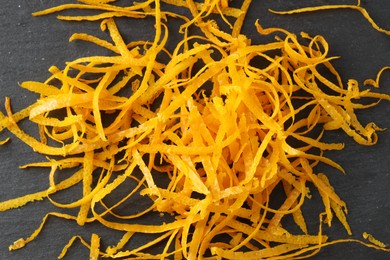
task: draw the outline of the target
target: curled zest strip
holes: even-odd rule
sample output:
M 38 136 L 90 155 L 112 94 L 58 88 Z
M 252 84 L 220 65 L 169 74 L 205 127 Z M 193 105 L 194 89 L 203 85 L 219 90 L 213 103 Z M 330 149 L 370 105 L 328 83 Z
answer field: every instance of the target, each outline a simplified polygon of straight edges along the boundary
M 382 76 L 382 75 L 386 70 L 390 70 L 390 66 L 386 66 L 384 67 L 379 71 L 375 80 L 373 79 L 368 79 L 364 81 L 364 85 L 370 85 L 376 88 L 379 88 L 380 84 L 380 80 Z

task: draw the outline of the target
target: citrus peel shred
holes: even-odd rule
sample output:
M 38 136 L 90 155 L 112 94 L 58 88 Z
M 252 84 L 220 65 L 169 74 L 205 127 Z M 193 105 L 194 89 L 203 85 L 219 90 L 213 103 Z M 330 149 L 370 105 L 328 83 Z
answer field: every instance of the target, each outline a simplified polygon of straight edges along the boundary
M 326 10 L 344 9 L 348 9 L 355 10 L 361 13 L 365 19 L 369 22 L 374 29 L 378 31 L 387 35 L 390 35 L 390 30 L 384 29 L 379 26 L 371 17 L 366 8 L 362 7 L 360 3 L 360 0 L 356 5 L 348 4 L 341 4 L 327 5 L 315 6 L 300 8 L 292 10 L 284 11 L 268 10 L 271 12 L 276 14 L 285 15 L 296 14 L 308 12 L 312 12 Z
M 39 234 L 50 216 L 74 221 L 81 226 L 96 221 L 111 229 L 125 232 L 117 244 L 103 248 L 98 234 L 92 234 L 90 243 L 76 235 L 64 247 L 59 257 L 63 257 L 77 239 L 90 249 L 90 259 L 128 257 L 134 259 L 194 259 L 211 257 L 233 259 L 245 257 L 252 259 L 278 259 L 305 258 L 317 253 L 322 247 L 342 242 L 355 242 L 384 251 L 390 250 L 369 235 L 365 235 L 371 243 L 350 239 L 329 241 L 322 231 L 323 222 L 330 226 L 334 214 L 345 228 L 348 235 L 352 232 L 346 219 L 347 205 L 335 192 L 325 174 L 316 172 L 315 165 L 324 163 L 342 172 L 343 168 L 336 162 L 324 156 L 324 150 L 342 150 L 343 143 L 328 143 L 323 140 L 323 134 L 339 128 L 363 146 L 376 144 L 378 127 L 373 123 L 362 125 L 356 117 L 355 110 L 369 107 L 390 96 L 362 89 L 352 79 L 346 87 L 328 55 L 328 44 L 322 36 L 295 35 L 283 29 L 256 27 L 260 34 L 283 33 L 273 42 L 257 45 L 240 33 L 245 13 L 228 7 L 228 1 L 207 1 L 203 4 L 191 1 L 160 1 L 181 7 L 187 5 L 194 18 L 183 19 L 183 38 L 173 51 L 167 50 L 168 28 L 165 24 L 165 15 L 180 16 L 162 10 L 158 0 L 137 3 L 127 8 L 113 5 L 110 1 L 83 1 L 79 4 L 64 5 L 34 14 L 42 15 L 67 9 L 91 9 L 103 11 L 100 15 L 59 18 L 70 20 L 101 20 L 101 29 L 108 32 L 112 42 L 87 34 L 75 34 L 70 38 L 90 42 L 113 52 L 113 56 L 97 56 L 83 57 L 67 63 L 64 69 L 50 68 L 51 75 L 46 82 L 25 82 L 20 86 L 41 96 L 38 101 L 20 112 L 12 113 L 10 100 L 6 99 L 6 116 L 0 112 L 0 130 L 7 129 L 37 152 L 47 155 L 47 161 L 26 164 L 22 167 L 45 167 L 49 173 L 49 187 L 42 191 L 0 203 L 0 212 L 22 206 L 29 202 L 47 198 L 58 208 L 80 208 L 77 216 L 53 212 L 47 214 L 39 227 L 28 238 L 17 240 L 9 250 L 22 248 Z M 115 22 L 117 16 L 137 18 L 153 15 L 155 21 L 155 38 L 150 44 L 144 41 L 125 43 Z M 310 197 L 309 182 L 319 190 L 324 206 L 318 233 L 310 234 L 301 207 Z M 76 185 L 82 185 L 81 197 L 69 202 L 58 202 L 50 195 Z M 210 18 L 212 13 L 236 17 L 231 34 L 224 32 Z M 49 142 L 39 140 L 23 131 L 17 124 L 22 120 L 30 120 L 39 126 L 41 133 Z M 130 209 L 124 213 L 118 210 L 128 202 L 141 199 L 149 204 L 137 211 Z M 129 248 L 128 244 L 140 234 L 158 234 L 144 244 Z M 147 224 L 136 221 L 155 213 L 168 216 L 168 220 Z M 303 234 L 294 234 L 283 228 L 283 220 L 291 217 Z M 74 169 L 75 173 L 57 184 L 56 177 L 60 169 Z M 205 36 L 188 36 L 186 28 L 194 25 L 200 27 Z M 277 207 L 271 206 L 274 197 L 281 197 L 280 185 L 285 193 L 284 202 Z M 159 253 L 150 254 L 150 249 L 163 242 L 164 246 Z M 377 100 L 367 106 L 357 102 L 365 97 Z M 365 82 L 377 87 L 382 70 L 376 79 Z M 325 69 L 335 79 L 329 79 L 321 73 Z M 124 190 L 124 194 L 113 199 L 111 195 Z M 243 10 L 248 10 L 250 1 L 244 1 Z M 131 88 L 132 92 L 126 95 L 126 88 Z M 62 113 L 58 119 L 54 112 Z

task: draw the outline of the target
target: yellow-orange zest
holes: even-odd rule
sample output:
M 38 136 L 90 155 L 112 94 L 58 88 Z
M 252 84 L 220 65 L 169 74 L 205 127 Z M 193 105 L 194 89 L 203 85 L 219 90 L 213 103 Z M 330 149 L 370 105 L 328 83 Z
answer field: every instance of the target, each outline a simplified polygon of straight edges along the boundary
M 382 100 L 389 100 L 390 96 L 359 87 L 355 79 L 345 83 L 331 62 L 337 58 L 328 56 L 328 44 L 322 36 L 295 35 L 279 28 L 264 29 L 256 22 L 256 28 L 261 35 L 279 31 L 284 35 L 267 44 L 254 44 L 240 32 L 250 1 L 244 1 L 242 10 L 228 7 L 228 1 L 206 1 L 200 4 L 190 0 L 160 0 L 166 4 L 188 7 L 193 17 L 183 19 L 183 38 L 171 53 L 166 47 L 169 33 L 164 19 L 166 15 L 179 16 L 161 9 L 159 0 L 150 0 L 127 7 L 116 6 L 110 1 L 83 0 L 81 4 L 67 4 L 34 14 L 39 15 L 75 8 L 101 10 L 99 14 L 88 16 L 60 16 L 66 20 L 101 20 L 101 29 L 109 33 L 111 42 L 86 34 L 75 34 L 71 38 L 90 42 L 112 51 L 113 55 L 83 57 L 67 63 L 64 69 L 50 68 L 51 75 L 46 82 L 25 82 L 20 86 L 41 95 L 35 104 L 14 114 L 9 99 L 5 100 L 7 116 L 0 112 L 0 130 L 7 129 L 37 152 L 49 156 L 47 161 L 28 164 L 22 167 L 48 167 L 49 177 L 48 187 L 43 191 L 0 203 L 0 211 L 16 208 L 33 201 L 47 198 L 58 208 L 79 208 L 79 214 L 48 213 L 37 230 L 28 238 L 19 240 L 10 246 L 11 250 L 19 249 L 34 239 L 41 231 L 48 217 L 58 217 L 74 221 L 80 225 L 96 221 L 111 229 L 124 232 L 118 244 L 102 248 L 99 234 L 92 234 L 90 243 L 75 234 L 60 254 L 61 259 L 77 239 L 90 248 L 90 259 L 128 257 L 132 259 L 194 259 L 212 257 L 219 259 L 285 259 L 310 257 L 322 247 L 340 242 L 363 242 L 351 239 L 331 241 L 322 233 L 321 222 L 331 225 L 334 215 L 342 223 L 348 234 L 352 232 L 346 219 L 347 204 L 337 195 L 325 174 L 316 172 L 317 163 L 327 164 L 344 173 L 342 166 L 323 155 L 325 150 L 343 150 L 343 143 L 326 143 L 322 137 L 328 131 L 340 129 L 363 146 L 377 143 L 379 127 L 372 123 L 362 125 L 355 114 L 356 110 L 370 107 Z M 151 42 L 125 42 L 115 22 L 117 16 L 137 18 L 153 16 L 155 20 L 155 39 Z M 309 183 L 318 189 L 324 205 L 318 233 L 309 234 L 301 207 L 310 198 Z M 83 194 L 70 203 L 58 202 L 50 195 L 75 185 L 83 185 Z M 236 18 L 231 33 L 223 32 L 209 16 L 214 13 Z M 40 140 L 26 133 L 17 123 L 22 120 L 30 120 L 42 129 Z M 138 234 L 159 234 L 145 244 L 131 248 L 126 247 Z M 144 209 L 119 211 L 127 202 L 141 199 L 146 201 Z M 302 232 L 295 235 L 283 227 L 282 221 L 291 216 Z M 76 171 L 67 179 L 57 183 L 56 173 L 65 168 Z M 187 28 L 195 23 L 205 35 L 187 35 Z M 280 186 L 284 192 L 282 204 L 275 209 L 271 205 L 273 198 L 281 196 Z M 365 245 L 385 251 L 389 249 L 367 235 L 372 243 Z M 155 224 L 146 224 L 139 220 L 148 215 L 157 215 Z M 164 242 L 163 250 L 152 254 L 149 249 Z M 358 102 L 365 97 L 375 101 L 368 104 Z M 378 86 L 379 79 L 365 82 Z M 160 215 L 170 216 L 162 222 Z

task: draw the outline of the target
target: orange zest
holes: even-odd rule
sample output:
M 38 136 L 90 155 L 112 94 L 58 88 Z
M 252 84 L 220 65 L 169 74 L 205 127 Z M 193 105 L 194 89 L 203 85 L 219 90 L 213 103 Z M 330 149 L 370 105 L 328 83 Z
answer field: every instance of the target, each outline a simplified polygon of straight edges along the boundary
M 312 12 L 325 10 L 344 9 L 348 9 L 355 10 L 361 13 L 365 19 L 369 22 L 374 29 L 378 31 L 387 35 L 390 35 L 390 30 L 384 29 L 382 28 L 378 25 L 376 23 L 371 17 L 367 10 L 363 7 L 361 5 L 359 0 L 357 4 L 355 5 L 349 4 L 351 5 L 345 4 L 347 5 L 325 5 L 308 7 L 300 8 L 292 10 L 284 11 L 268 10 L 271 12 L 276 14 L 285 15 L 296 14 L 308 12 Z
M 356 115 L 356 110 L 374 106 L 381 100 L 390 100 L 390 96 L 359 87 L 355 79 L 345 83 L 331 62 L 337 57 L 330 57 L 328 44 L 323 36 L 296 35 L 279 28 L 262 28 L 258 22 L 255 26 L 260 34 L 283 33 L 275 41 L 264 44 L 254 44 L 240 31 L 251 1 L 244 1 L 242 10 L 228 7 L 229 1 L 206 1 L 202 5 L 193 1 L 151 0 L 125 7 L 115 6 L 112 1 L 96 1 L 84 0 L 79 4 L 68 4 L 35 13 L 41 15 L 69 9 L 92 9 L 100 12 L 95 15 L 58 17 L 67 20 L 101 20 L 100 29 L 110 34 L 110 41 L 86 34 L 74 34 L 70 40 L 82 40 L 112 51 L 112 56 L 87 56 L 67 63 L 63 69 L 50 67 L 51 76 L 44 82 L 25 82 L 20 86 L 41 95 L 36 102 L 24 110 L 13 113 L 10 100 L 6 99 L 6 116 L 0 112 L 0 130 L 7 129 L 35 151 L 47 156 L 47 161 L 26 164 L 21 168 L 34 167 L 47 168 L 49 184 L 43 191 L 0 203 L 0 212 L 46 198 L 60 209 L 79 208 L 77 215 L 53 212 L 47 214 L 39 227 L 28 238 L 16 240 L 9 250 L 22 248 L 39 234 L 49 217 L 57 217 L 83 225 L 94 221 L 124 234 L 117 244 L 104 247 L 99 234 L 92 234 L 89 242 L 76 234 L 60 252 L 61 259 L 73 243 L 78 240 L 90 249 L 90 259 L 128 257 L 132 259 L 199 259 L 205 257 L 233 259 L 245 257 L 252 259 L 285 259 L 310 257 L 322 248 L 336 243 L 355 242 L 390 253 L 388 248 L 367 234 L 368 243 L 353 239 L 331 240 L 322 232 L 322 223 L 331 226 L 334 215 L 350 235 L 352 230 L 347 221 L 347 204 L 337 195 L 325 173 L 316 172 L 316 165 L 322 162 L 344 173 L 341 165 L 325 156 L 326 150 L 342 150 L 345 144 L 325 142 L 323 137 L 328 131 L 341 130 L 361 145 L 374 145 L 381 130 L 375 123 L 361 124 Z M 116 16 L 136 18 L 151 16 L 155 19 L 155 36 L 152 42 L 125 42 L 116 23 Z M 170 33 L 163 16 L 176 14 L 161 10 L 162 3 L 188 8 L 193 17 L 180 19 L 184 36 L 172 52 L 165 47 Z M 302 206 L 310 199 L 309 183 L 317 189 L 322 199 L 324 211 L 320 216 L 319 231 L 309 234 Z M 82 195 L 70 202 L 58 202 L 52 195 L 75 185 L 82 185 Z M 28 134 L 17 124 L 22 120 L 31 120 L 41 129 L 40 139 Z M 212 14 L 220 14 L 221 20 L 228 22 L 225 16 L 235 17 L 230 33 L 221 30 L 215 21 L 210 18 Z M 291 217 L 302 233 L 296 234 L 284 228 L 283 220 Z M 129 247 L 130 242 L 145 233 L 153 238 L 141 245 Z M 58 182 L 56 176 L 63 168 L 75 170 L 69 178 Z M 127 202 L 145 201 L 138 209 L 120 210 Z M 198 25 L 204 35 L 188 35 L 187 27 Z M 381 71 L 377 79 L 364 82 L 378 87 Z M 277 196 L 284 201 L 276 207 L 271 204 Z M 162 243 L 161 251 L 151 254 L 151 249 Z M 154 223 L 141 222 L 144 217 L 153 217 Z M 375 100 L 368 104 L 358 103 L 362 99 Z M 323 69 L 334 78 L 325 78 Z M 361 10 L 359 6 L 349 8 Z

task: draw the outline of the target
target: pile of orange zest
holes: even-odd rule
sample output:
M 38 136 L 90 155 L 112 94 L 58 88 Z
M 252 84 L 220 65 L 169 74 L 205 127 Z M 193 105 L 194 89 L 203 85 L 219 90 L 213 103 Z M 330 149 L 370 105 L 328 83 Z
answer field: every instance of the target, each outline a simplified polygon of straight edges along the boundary
M 373 19 L 371 17 L 366 9 L 360 5 L 360 1 L 355 5 L 325 5 L 308 7 L 300 8 L 292 10 L 284 11 L 268 10 L 271 12 L 275 14 L 286 15 L 303 13 L 308 12 L 312 12 L 325 10 L 344 9 L 349 9 L 356 10 L 362 14 L 365 19 L 369 22 L 374 29 L 380 32 L 385 34 L 390 35 L 390 30 L 388 30 L 384 29 L 377 25 Z
M 346 218 L 347 204 L 337 195 L 325 174 L 316 172 L 315 165 L 324 163 L 342 172 L 344 168 L 324 155 L 325 150 L 343 150 L 344 144 L 323 142 L 323 135 L 330 130 L 342 130 L 363 146 L 377 143 L 379 127 L 372 123 L 361 125 L 354 111 L 376 105 L 381 99 L 389 100 L 390 96 L 360 88 L 354 79 L 344 83 L 328 55 L 328 44 L 322 36 L 296 35 L 279 28 L 264 29 L 256 22 L 256 28 L 260 34 L 280 32 L 285 35 L 267 44 L 256 45 L 238 31 L 243 22 L 237 18 L 236 36 L 220 30 L 213 20 L 203 20 L 211 11 L 190 1 L 188 7 L 207 37 L 185 34 L 172 52 L 167 51 L 168 32 L 159 0 L 134 5 L 135 11 L 155 17 L 155 38 L 150 44 L 143 41 L 127 43 L 123 40 L 112 14 L 101 22 L 101 29 L 109 33 L 111 41 L 85 34 L 76 34 L 70 38 L 94 43 L 113 52 L 112 56 L 97 56 L 83 57 L 67 63 L 64 69 L 49 68 L 51 75 L 46 82 L 24 82 L 21 87 L 39 94 L 39 99 L 25 110 L 13 113 L 10 100 L 6 99 L 6 115 L 0 112 L 0 130 L 7 129 L 37 152 L 47 156 L 47 161 L 26 164 L 21 168 L 34 167 L 47 168 L 49 180 L 47 189 L 0 203 L 0 212 L 46 198 L 58 208 L 79 208 L 78 215 L 51 212 L 46 215 L 41 224 L 28 238 L 16 240 L 9 250 L 22 248 L 40 233 L 50 216 L 73 221 L 79 225 L 95 222 L 124 233 L 118 244 L 103 248 L 99 234 L 92 234 L 89 242 L 76 234 L 65 246 L 58 257 L 63 258 L 73 243 L 78 240 L 90 249 L 90 259 L 128 257 L 132 259 L 178 259 L 221 258 L 277 259 L 306 258 L 318 253 L 322 247 L 343 242 L 355 242 L 384 251 L 390 250 L 367 235 L 370 243 L 352 239 L 328 241 L 328 237 L 322 233 L 322 222 L 330 226 L 334 216 L 341 222 L 348 234 L 352 233 Z M 310 235 L 301 206 L 310 198 L 309 183 L 318 189 L 324 205 L 318 232 Z M 39 14 L 87 6 L 116 13 L 109 1 L 84 1 L 84 5 L 61 6 Z M 56 201 L 52 194 L 76 185 L 82 185 L 82 194 L 70 202 Z M 28 119 L 40 128 L 40 141 L 19 128 L 18 122 Z M 283 227 L 283 221 L 291 217 L 302 232 L 293 234 Z M 156 235 L 143 245 L 130 247 L 131 242 L 144 233 Z M 75 173 L 61 182 L 56 182 L 60 169 L 74 169 Z M 209 4 L 223 13 L 227 1 L 210 1 Z M 279 186 L 284 190 L 285 199 L 279 206 L 272 206 L 273 200 L 282 196 Z M 143 224 L 142 219 L 146 216 L 156 218 L 152 224 Z M 162 242 L 164 247 L 157 254 L 149 252 Z M 325 69 L 334 79 L 329 79 L 319 72 Z M 375 99 L 372 103 L 358 103 L 363 98 Z M 126 207 L 127 203 L 141 204 L 138 208 Z M 180 6 L 182 1 L 164 1 Z M 381 71 L 374 82 L 377 88 Z M 245 11 L 251 1 L 244 1 Z

